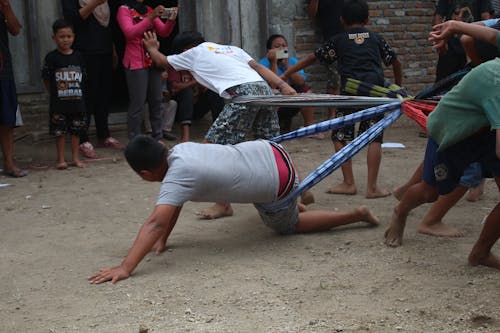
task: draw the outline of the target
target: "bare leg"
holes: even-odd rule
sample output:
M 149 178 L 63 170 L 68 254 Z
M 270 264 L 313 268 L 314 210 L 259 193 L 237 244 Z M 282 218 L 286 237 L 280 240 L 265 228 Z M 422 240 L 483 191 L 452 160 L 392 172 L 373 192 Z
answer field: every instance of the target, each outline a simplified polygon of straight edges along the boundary
M 391 220 L 387 230 L 385 232 L 384 236 L 386 245 L 392 247 L 397 247 L 401 245 L 407 217 L 410 211 L 424 203 L 428 202 L 432 202 L 436 200 L 438 195 L 436 188 L 423 182 L 417 184 L 410 187 L 406 192 L 399 203 L 395 206 Z
M 353 172 L 352 167 L 352 162 L 353 161 L 349 160 L 343 164 L 342 164 L 341 168 L 343 176 L 343 182 L 334 186 L 327 191 L 327 193 L 334 194 L 342 194 L 353 195 L 357 193 L 356 185 L 355 185 Z M 335 152 L 341 150 L 345 145 L 345 143 L 337 141 L 334 141 Z
M 196 212 L 196 215 L 200 216 L 201 218 L 208 219 L 215 219 L 223 217 L 231 216 L 233 215 L 233 211 L 231 205 L 228 203 L 215 203 L 213 206 L 203 210 Z
M 385 189 L 380 189 L 377 185 L 377 181 L 382 155 L 382 150 L 380 142 L 373 142 L 369 144 L 367 156 L 367 166 L 368 172 L 367 183 L 367 187 L 366 198 L 370 199 L 387 197 L 392 193 Z
M 182 124 L 181 127 L 181 135 L 180 142 L 188 142 L 190 139 L 190 125 L 188 124 Z
M 500 203 L 498 203 L 488 216 L 478 239 L 474 245 L 468 257 L 469 264 L 473 266 L 482 265 L 498 269 L 500 269 L 500 258 L 492 253 L 491 254 L 491 249 L 500 236 Z
M 481 182 L 478 186 L 470 188 L 466 196 L 466 200 L 470 202 L 475 202 L 481 200 L 482 196 L 484 192 L 485 179 L 483 178 Z
M 417 228 L 419 233 L 443 237 L 461 237 L 464 235 L 463 231 L 442 223 L 442 220 L 446 214 L 462 197 L 467 191 L 466 187 L 460 185 L 453 191 L 447 195 L 441 196 L 433 204 L 424 217 Z
M 406 191 L 407 191 L 409 187 L 418 183 L 421 182 L 423 174 L 423 162 L 421 162 L 421 163 L 415 171 L 411 178 L 408 181 L 408 182 L 401 186 L 397 188 L 393 191 L 393 194 L 396 199 L 401 200 L 401 199 Z
M 79 136 L 75 135 L 72 135 L 71 137 L 71 141 L 72 157 L 73 163 L 76 167 L 80 168 L 84 168 L 86 165 L 80 160 L 79 149 Z
M 2 149 L 4 162 L 4 172 L 9 172 L 18 168 L 14 165 L 13 156 L 13 128 L 4 125 L 0 125 L 0 144 Z
M 65 135 L 61 135 L 56 137 L 57 156 L 56 167 L 59 170 L 63 170 L 68 168 L 68 164 L 65 161 L 64 153 L 65 139 Z
M 352 211 L 341 212 L 329 211 L 305 211 L 299 213 L 299 220 L 296 228 L 296 232 L 301 233 L 317 232 L 329 230 L 335 227 L 346 225 L 358 222 L 365 222 L 372 226 L 377 226 L 379 222 L 378 218 L 374 216 L 370 210 L 366 206 L 362 206 Z
M 310 107 L 305 107 L 300 109 L 300 111 L 302 115 L 304 123 L 304 126 L 307 126 L 311 125 L 315 123 L 314 118 L 314 108 Z M 318 140 L 324 139 L 324 134 L 322 133 L 318 133 L 307 136 L 310 138 L 317 139 L 320 139 Z

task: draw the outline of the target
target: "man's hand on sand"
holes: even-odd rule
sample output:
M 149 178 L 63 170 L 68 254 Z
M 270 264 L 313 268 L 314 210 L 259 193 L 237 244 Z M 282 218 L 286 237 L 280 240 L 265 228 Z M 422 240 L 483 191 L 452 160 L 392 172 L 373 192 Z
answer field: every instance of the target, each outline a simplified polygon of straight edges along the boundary
M 128 278 L 130 275 L 121 265 L 116 267 L 108 268 L 104 268 L 99 271 L 99 273 L 88 278 L 89 282 L 92 284 L 100 284 L 109 281 L 113 284 L 121 280 Z

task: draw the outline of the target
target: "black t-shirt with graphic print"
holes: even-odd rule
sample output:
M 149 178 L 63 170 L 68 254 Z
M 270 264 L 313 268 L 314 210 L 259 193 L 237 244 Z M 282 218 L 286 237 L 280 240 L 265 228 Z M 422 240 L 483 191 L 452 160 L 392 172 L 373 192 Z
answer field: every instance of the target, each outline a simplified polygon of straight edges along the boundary
M 342 87 L 344 87 L 347 78 L 351 78 L 374 84 L 380 85 L 384 85 L 384 76 L 382 62 L 387 66 L 391 65 L 396 58 L 396 53 L 381 36 L 363 27 L 348 30 L 332 37 L 321 47 L 315 51 L 316 58 L 322 63 L 330 64 L 338 60 L 338 68 L 341 78 Z
M 84 93 L 85 69 L 83 57 L 81 53 L 76 51 L 69 55 L 63 54 L 56 49 L 47 54 L 42 71 L 42 78 L 50 82 L 50 111 L 53 113 L 67 114 L 68 113 L 85 113 Z

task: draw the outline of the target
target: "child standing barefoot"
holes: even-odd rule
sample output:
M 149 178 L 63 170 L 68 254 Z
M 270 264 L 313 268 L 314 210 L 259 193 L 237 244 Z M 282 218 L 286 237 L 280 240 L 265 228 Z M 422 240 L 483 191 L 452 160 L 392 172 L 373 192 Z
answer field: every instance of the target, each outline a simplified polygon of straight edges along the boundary
M 72 25 L 64 20 L 60 19 L 53 24 L 53 39 L 57 46 L 57 49 L 48 53 L 45 58 L 45 62 L 42 71 L 42 76 L 45 85 L 50 95 L 49 126 L 50 134 L 56 136 L 57 155 L 56 168 L 60 170 L 67 169 L 68 165 L 65 160 L 64 154 L 65 136 L 66 133 L 71 135 L 72 163 L 77 167 L 82 168 L 86 165 L 81 162 L 79 154 L 79 135 L 86 129 L 85 116 L 85 106 L 83 94 L 83 85 L 85 72 L 82 55 L 71 48 L 74 40 L 74 33 Z

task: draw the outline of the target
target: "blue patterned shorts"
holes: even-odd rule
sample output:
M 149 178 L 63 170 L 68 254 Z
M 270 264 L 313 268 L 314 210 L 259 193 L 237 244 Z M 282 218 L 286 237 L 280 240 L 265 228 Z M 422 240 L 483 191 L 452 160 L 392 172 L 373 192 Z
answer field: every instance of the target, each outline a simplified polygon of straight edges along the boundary
M 205 137 L 209 142 L 219 144 L 235 144 L 246 140 L 248 132 L 252 131 L 254 139 L 269 139 L 279 135 L 279 123 L 276 108 L 270 107 L 253 107 L 243 104 L 238 104 L 230 103 L 225 105 L 222 111 L 212 125 Z M 251 82 L 232 87 L 226 90 L 232 97 L 258 95 L 274 95 L 268 84 L 264 82 Z

